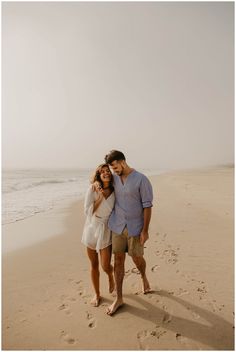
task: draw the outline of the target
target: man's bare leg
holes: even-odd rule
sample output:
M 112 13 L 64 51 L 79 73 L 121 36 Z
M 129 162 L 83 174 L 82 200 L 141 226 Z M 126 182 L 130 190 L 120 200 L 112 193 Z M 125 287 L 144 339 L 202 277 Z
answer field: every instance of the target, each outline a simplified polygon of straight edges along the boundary
M 109 246 L 105 248 L 101 250 L 100 249 L 101 263 L 102 267 L 104 271 L 108 275 L 109 281 L 109 292 L 112 293 L 115 289 L 115 284 L 114 277 L 113 268 L 111 264 L 111 246 Z
M 115 300 L 112 304 L 112 305 L 108 307 L 107 312 L 108 315 L 111 315 L 115 313 L 119 307 L 121 307 L 123 304 L 122 288 L 124 276 L 124 267 L 125 257 L 125 253 L 116 253 L 115 255 L 114 253 L 115 259 L 114 268 L 114 272 L 116 287 L 116 292 L 117 296 Z
M 146 262 L 143 256 L 132 256 L 132 258 L 137 268 L 140 272 L 142 278 L 143 288 L 143 293 L 145 294 L 151 292 L 151 289 L 148 280 L 146 276 Z

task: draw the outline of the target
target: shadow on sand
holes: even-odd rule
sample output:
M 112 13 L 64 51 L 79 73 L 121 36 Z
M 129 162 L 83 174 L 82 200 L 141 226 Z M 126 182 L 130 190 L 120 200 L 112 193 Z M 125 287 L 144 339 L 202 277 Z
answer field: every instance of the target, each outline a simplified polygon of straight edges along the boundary
M 142 309 L 126 304 L 117 314 L 124 312 L 128 312 L 145 320 L 153 322 L 155 325 L 162 326 L 166 329 L 182 335 L 183 336 L 209 346 L 209 349 L 222 350 L 234 350 L 234 329 L 232 325 L 224 319 L 209 311 L 201 308 L 178 297 L 173 296 L 166 291 L 162 290 L 160 291 L 155 291 L 151 294 L 158 297 L 162 296 L 174 301 L 178 304 L 200 316 L 201 318 L 205 320 L 205 323 L 196 322 L 183 318 L 177 316 L 171 315 L 171 320 L 167 323 L 164 322 L 159 318 L 164 316 L 168 312 L 159 308 L 137 295 L 124 295 L 128 298 L 136 301 L 146 309 Z

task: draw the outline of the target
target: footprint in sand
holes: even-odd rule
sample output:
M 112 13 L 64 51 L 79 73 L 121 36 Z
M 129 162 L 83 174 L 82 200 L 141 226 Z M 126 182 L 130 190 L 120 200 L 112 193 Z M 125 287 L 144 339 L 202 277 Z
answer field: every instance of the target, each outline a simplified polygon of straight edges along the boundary
M 140 275 L 140 274 L 139 270 L 135 267 L 131 269 L 131 273 L 135 274 Z
M 86 317 L 88 321 L 88 327 L 91 328 L 95 328 L 96 326 L 96 321 L 94 317 L 91 313 L 87 311 L 86 313 Z
M 180 343 L 186 345 L 188 341 L 188 339 L 182 335 L 180 334 L 182 333 L 176 333 L 176 340 Z
M 72 337 L 67 333 L 63 330 L 62 332 L 61 330 L 61 334 L 60 336 L 62 340 L 68 344 L 70 344 L 71 345 L 76 343 L 77 341 L 77 339 L 75 339 Z
M 180 273 L 182 277 L 185 278 L 187 283 L 191 282 L 195 284 L 196 285 L 195 288 L 196 292 L 199 294 L 199 298 L 200 300 L 204 299 L 206 294 L 208 294 L 208 289 L 206 283 L 202 280 L 198 280 L 186 274 L 182 273 L 182 274 L 178 271 L 179 275 Z
M 126 270 L 125 273 L 125 278 L 127 278 L 132 274 L 131 270 Z
M 169 264 L 176 264 L 178 261 L 177 257 L 178 257 L 175 251 L 173 250 L 169 250 L 169 258 L 165 261 Z
M 200 281 L 195 279 L 191 279 L 192 282 L 196 283 L 195 289 L 197 294 L 198 294 L 200 300 L 206 300 L 206 297 L 204 297 L 208 294 L 208 290 L 207 286 L 204 281 Z
M 139 349 L 143 350 L 147 350 L 150 349 L 149 345 L 148 343 L 152 344 L 153 341 L 151 340 L 155 339 L 159 339 L 168 331 L 161 328 L 158 326 L 156 326 L 156 328 L 152 330 L 144 330 L 140 331 L 137 333 L 137 337 L 139 348 Z
M 192 311 L 190 307 L 187 307 L 187 311 L 188 309 L 191 313 L 194 319 L 200 319 L 200 315 L 193 311 Z
M 140 350 L 148 350 L 150 349 L 148 343 L 147 345 L 147 340 L 150 336 L 151 338 L 151 331 L 147 330 L 141 330 L 143 331 L 139 331 L 137 334 L 138 345 Z
M 160 328 L 157 328 L 157 329 L 151 332 L 151 335 L 157 338 L 158 339 L 163 336 L 163 335 L 167 333 L 167 331 Z
M 72 315 L 71 311 L 68 309 L 68 305 L 64 304 L 62 304 L 62 305 L 58 307 L 58 310 L 64 311 L 66 315 Z
M 58 310 L 64 310 L 68 308 L 68 305 L 63 303 L 63 304 L 58 307 Z
M 199 319 L 200 317 L 200 315 L 196 313 L 193 311 L 192 310 L 192 314 L 194 318 L 195 319 Z
M 153 272 L 159 271 L 157 270 L 161 267 L 158 265 L 154 265 L 151 269 L 152 273 Z
M 77 289 L 78 294 L 81 296 L 85 293 L 84 288 L 83 281 L 81 280 L 74 283 L 77 285 L 76 291 Z
M 148 346 L 144 346 L 146 345 L 145 342 L 146 339 L 151 336 L 148 330 L 143 330 L 137 333 L 137 337 L 139 348 L 139 349 L 144 350 L 142 349 L 147 349 L 150 347 Z
M 165 323 L 170 323 L 172 319 L 172 316 L 167 312 L 166 312 L 163 317 L 162 319 L 162 323 L 167 324 Z
M 91 296 L 89 295 L 84 287 L 83 281 L 81 280 L 76 281 L 74 280 L 73 282 L 76 286 L 76 294 L 78 293 L 79 296 L 83 299 L 84 303 L 84 304 L 88 304 L 88 300 Z M 75 297 L 71 297 L 70 300 L 72 301 L 76 301 L 76 298 Z
M 170 295 L 174 295 L 174 291 L 168 291 L 169 296 Z
M 165 259 L 166 263 L 169 264 L 176 264 L 178 261 L 178 255 L 174 249 L 172 249 L 170 245 L 168 245 L 168 249 L 166 249 L 162 252 L 161 259 Z M 155 254 L 159 256 L 161 254 L 158 250 Z
M 67 303 L 65 303 L 61 304 L 58 308 L 58 310 L 64 311 L 66 313 L 64 314 L 70 315 L 72 314 Z M 61 296 L 65 298 L 67 297 L 65 296 Z
M 223 311 L 222 310 L 225 306 L 224 304 L 220 305 L 219 306 L 216 302 L 216 300 L 215 300 L 208 302 L 208 303 L 212 309 L 213 312 L 219 311 Z
M 200 295 L 202 298 L 207 292 L 206 288 L 204 285 L 203 287 L 199 287 L 198 286 L 197 291 Z
M 190 294 L 189 293 L 189 291 L 185 289 L 181 288 L 179 288 L 179 290 L 176 294 L 176 296 L 181 296 Z

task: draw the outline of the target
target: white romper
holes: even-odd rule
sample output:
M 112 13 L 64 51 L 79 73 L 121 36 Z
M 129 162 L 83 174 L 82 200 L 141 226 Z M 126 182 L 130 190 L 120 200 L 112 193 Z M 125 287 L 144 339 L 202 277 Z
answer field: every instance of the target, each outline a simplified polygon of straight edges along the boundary
M 114 206 L 115 198 L 114 191 L 107 199 L 103 198 L 103 199 L 96 211 L 93 214 L 94 201 L 98 200 L 98 196 L 97 192 L 92 190 L 92 186 L 90 186 L 86 194 L 85 199 L 84 208 L 86 219 L 83 231 L 82 238 L 81 242 L 88 247 L 97 251 L 107 247 L 112 244 L 111 237 L 111 231 L 108 227 L 107 223 L 110 215 Z

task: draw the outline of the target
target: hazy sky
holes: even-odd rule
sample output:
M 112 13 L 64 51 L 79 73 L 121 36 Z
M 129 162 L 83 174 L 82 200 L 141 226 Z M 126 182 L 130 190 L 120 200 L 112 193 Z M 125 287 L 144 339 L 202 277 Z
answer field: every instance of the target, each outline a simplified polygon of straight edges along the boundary
M 129 166 L 160 169 L 182 168 L 233 162 L 234 104 L 234 38 L 234 4 L 225 2 L 118 2 L 84 2 L 29 2 L 7 3 L 2 3 L 2 156 L 3 167 L 93 167 L 102 162 L 105 154 L 113 148 L 125 152 Z

